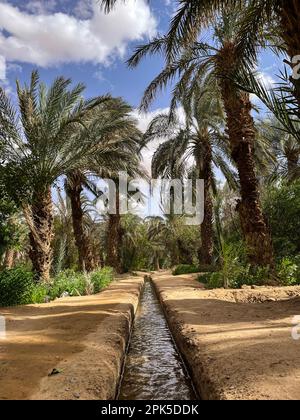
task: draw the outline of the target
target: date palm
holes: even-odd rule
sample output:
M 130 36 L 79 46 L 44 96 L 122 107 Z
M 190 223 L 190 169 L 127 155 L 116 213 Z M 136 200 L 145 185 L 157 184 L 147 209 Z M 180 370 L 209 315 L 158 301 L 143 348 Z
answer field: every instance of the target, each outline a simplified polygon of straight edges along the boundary
M 171 266 L 174 267 L 182 262 L 184 263 L 188 263 L 191 261 L 181 261 L 182 256 L 180 252 L 179 245 L 180 245 L 178 236 L 177 227 L 179 222 L 180 216 L 172 216 L 169 214 L 165 214 L 164 217 L 150 217 L 146 219 L 147 227 L 148 233 L 147 231 L 148 238 L 153 248 L 153 262 L 157 271 L 161 270 L 160 269 L 159 261 L 164 255 L 165 259 L 169 256 L 170 260 Z
M 288 65 L 296 72 L 299 63 L 300 49 L 300 35 L 299 31 L 300 11 L 300 5 L 298 0 L 205 0 L 177 0 L 178 8 L 171 21 L 168 36 L 168 44 L 167 53 L 170 59 L 184 45 L 192 45 L 198 38 L 200 32 L 211 24 L 220 12 L 230 13 L 233 8 L 241 8 L 244 12 L 241 18 L 239 28 L 242 38 L 248 39 L 250 51 L 256 42 L 260 42 L 265 43 L 265 38 L 264 25 L 271 27 L 272 31 L 279 40 L 279 45 L 280 49 L 285 51 L 289 57 Z M 294 87 L 294 95 L 297 99 L 299 109 L 300 103 L 300 78 L 291 77 L 291 81 Z M 101 0 L 101 4 L 104 8 L 107 13 L 118 3 L 124 2 L 127 0 Z
M 166 67 L 147 88 L 142 103 L 142 107 L 147 109 L 158 90 L 163 88 L 172 80 L 178 76 L 179 80 L 174 90 L 175 94 L 172 107 L 176 106 L 176 93 L 187 91 L 205 74 L 210 73 L 216 78 L 220 90 L 226 117 L 226 132 L 232 159 L 238 171 L 239 177 L 241 199 L 238 203 L 237 207 L 240 217 L 243 233 L 247 247 L 249 262 L 254 265 L 274 266 L 273 253 L 270 234 L 262 210 L 258 183 L 255 165 L 256 131 L 253 118 L 251 114 L 252 108 L 249 94 L 240 90 L 235 83 L 235 75 L 240 67 L 251 73 L 255 62 L 255 46 L 249 48 L 248 39 L 241 39 L 238 35 L 239 24 L 244 12 L 240 10 L 233 10 L 230 15 L 223 15 L 216 25 L 214 34 L 215 44 L 210 46 L 206 43 L 196 42 L 192 46 L 180 49 L 175 57 L 169 60 L 168 51 L 170 40 L 170 34 L 165 37 L 155 39 L 147 45 L 139 47 L 128 63 L 132 66 L 136 66 L 146 54 L 160 53 L 166 58 Z
M 91 181 L 91 177 L 105 177 L 107 178 L 118 171 L 127 171 L 129 165 L 133 159 L 132 157 L 140 147 L 139 142 L 141 135 L 136 126 L 136 122 L 131 116 L 132 108 L 120 99 L 114 99 L 106 103 L 107 113 L 102 110 L 101 115 L 97 115 L 98 110 L 93 111 L 94 118 L 107 119 L 106 125 L 111 125 L 111 129 L 107 135 L 99 137 L 94 153 L 82 162 L 81 168 L 70 172 L 67 176 L 66 190 L 70 198 L 72 207 L 73 228 L 79 257 L 79 266 L 81 270 L 91 271 L 95 269 L 96 262 L 93 257 L 93 250 L 87 234 L 84 229 L 83 220 L 83 211 L 81 203 L 81 197 L 84 187 L 88 189 L 91 193 L 97 196 L 97 190 Z
M 270 179 L 272 182 L 278 180 L 278 178 L 284 178 L 291 182 L 300 177 L 300 144 L 294 136 L 285 131 L 281 124 L 273 118 L 262 121 L 259 125 L 258 128 L 259 135 L 270 144 L 274 155 L 276 157 L 275 162 L 270 169 Z
M 99 118 L 95 119 L 91 111 L 95 109 L 106 109 L 106 102 L 112 99 L 107 96 L 99 97 L 89 100 L 83 100 L 82 95 L 85 88 L 82 83 L 70 89 L 71 80 L 62 78 L 56 79 L 49 89 L 40 82 L 38 72 L 33 72 L 30 84 L 23 87 L 17 82 L 17 93 L 19 104 L 18 113 L 11 103 L 3 89 L 0 90 L 0 142 L 3 149 L 6 183 L 14 200 L 21 204 L 30 232 L 30 257 L 38 280 L 49 281 L 52 258 L 53 218 L 53 206 L 51 194 L 51 187 L 59 177 L 78 168 L 84 158 L 94 153 L 100 135 L 104 136 L 111 131 L 111 126 Z
M 188 90 L 183 93 L 181 101 L 186 117 L 186 124 L 182 128 L 173 116 L 163 115 L 157 117 L 153 120 L 145 137 L 160 137 L 166 140 L 155 153 L 152 164 L 153 177 L 164 176 L 172 171 L 171 166 L 176 168 L 184 165 L 188 173 L 189 160 L 192 156 L 195 163 L 195 178 L 204 180 L 204 220 L 201 226 L 201 241 L 202 245 L 199 251 L 199 261 L 203 264 L 212 264 L 213 256 L 213 213 L 212 192 L 216 190 L 214 172 L 214 168 L 219 168 L 232 188 L 237 189 L 238 185 L 235 173 L 230 165 L 230 156 L 222 130 L 224 122 L 223 110 L 217 85 L 211 82 L 209 76 L 194 84 L 192 90 Z M 169 132 L 174 134 L 168 137 Z
M 130 199 L 131 193 L 127 193 L 126 197 L 121 196 L 118 174 L 114 172 L 111 179 L 114 180 L 116 188 L 116 211 L 112 214 L 110 213 L 108 217 L 107 244 L 107 252 L 106 265 L 114 268 L 117 273 L 122 274 L 124 270 L 122 258 L 122 246 L 123 242 L 124 230 L 122 226 L 122 218 L 120 206 L 120 199 Z M 128 176 L 132 179 L 138 177 L 144 177 L 145 175 L 143 171 L 140 167 L 140 160 L 136 150 L 135 155 L 131 155 L 131 158 L 126 169 Z

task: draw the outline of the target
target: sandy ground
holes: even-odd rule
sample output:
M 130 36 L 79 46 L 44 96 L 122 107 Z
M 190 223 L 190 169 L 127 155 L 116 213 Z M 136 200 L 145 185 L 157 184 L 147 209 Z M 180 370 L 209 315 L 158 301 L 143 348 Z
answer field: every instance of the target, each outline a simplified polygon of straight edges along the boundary
M 300 314 L 300 287 L 282 288 L 259 288 L 255 290 L 228 291 L 222 290 L 205 292 L 199 283 L 188 276 L 174 277 L 167 274 L 153 275 L 153 278 L 158 294 L 163 304 L 171 330 L 179 348 L 190 369 L 196 386 L 203 399 L 242 400 L 300 400 L 300 342 L 292 339 L 292 322 L 294 317 Z
M 0 340 L 0 400 L 14 399 L 114 399 L 118 383 L 125 350 L 134 314 L 137 307 L 144 277 L 135 277 L 115 282 L 107 289 L 98 295 L 87 297 L 61 299 L 49 304 L 0 309 L 0 314 L 6 316 L 7 332 L 7 340 Z M 56 368 L 60 374 L 48 376 Z

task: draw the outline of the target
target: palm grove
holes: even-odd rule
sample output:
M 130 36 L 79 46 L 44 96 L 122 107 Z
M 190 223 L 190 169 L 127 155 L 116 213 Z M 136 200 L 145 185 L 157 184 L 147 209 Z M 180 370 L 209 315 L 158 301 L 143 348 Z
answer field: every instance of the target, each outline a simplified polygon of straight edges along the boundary
M 246 283 L 274 283 L 293 284 L 299 281 L 299 228 L 300 202 L 299 165 L 300 147 L 299 124 L 300 78 L 297 73 L 300 44 L 298 25 L 300 18 L 299 2 L 258 0 L 240 1 L 180 1 L 166 34 L 138 47 L 128 62 L 130 67 L 136 67 L 145 56 L 160 54 L 166 65 L 147 88 L 141 103 L 141 110 L 147 111 L 158 93 L 171 84 L 172 94 L 169 113 L 156 116 L 144 134 L 139 131 L 130 106 L 121 99 L 106 95 L 83 100 L 84 85 L 72 87 L 70 80 L 59 78 L 47 89 L 35 71 L 28 86 L 17 85 L 18 107 L 14 108 L 3 89 L 0 96 L 1 152 L 1 248 L 5 279 L 14 266 L 30 266 L 36 283 L 52 284 L 57 276 L 66 271 L 94 273 L 106 264 L 119 273 L 131 270 L 168 268 L 182 264 L 175 271 L 201 271 L 210 273 L 201 278 L 211 286 L 239 286 Z M 141 151 L 158 138 L 160 144 L 152 159 L 152 177 L 175 178 L 202 178 L 205 183 L 205 215 L 202 227 L 188 227 L 183 224 L 183 218 L 174 214 L 143 219 L 136 216 L 119 214 L 95 217 L 94 202 L 101 194 L 96 181 L 105 178 L 117 179 L 118 171 L 127 171 L 130 177 L 146 176 L 141 163 Z M 256 69 L 261 51 L 270 49 L 283 59 L 278 85 L 270 89 L 263 84 Z M 117 6 L 118 1 L 102 0 L 106 12 Z M 254 95 L 260 99 L 263 109 L 255 109 L 253 101 Z M 64 191 L 57 185 L 63 179 Z

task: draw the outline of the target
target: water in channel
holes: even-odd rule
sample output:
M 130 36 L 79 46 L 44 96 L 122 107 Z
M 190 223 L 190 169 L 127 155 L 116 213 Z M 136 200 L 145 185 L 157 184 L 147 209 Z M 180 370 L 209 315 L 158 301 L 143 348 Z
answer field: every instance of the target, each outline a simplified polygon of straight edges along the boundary
M 194 400 L 196 399 L 190 379 L 186 373 L 181 359 L 176 350 L 162 310 L 151 284 L 148 280 L 145 287 L 138 311 L 132 336 L 119 397 L 120 400 Z

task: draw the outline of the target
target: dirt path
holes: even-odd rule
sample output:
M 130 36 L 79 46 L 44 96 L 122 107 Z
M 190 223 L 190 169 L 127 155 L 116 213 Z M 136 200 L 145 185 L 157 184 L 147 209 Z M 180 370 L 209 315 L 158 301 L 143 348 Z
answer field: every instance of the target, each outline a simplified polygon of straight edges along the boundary
M 300 314 L 300 287 L 284 288 L 265 288 L 254 290 L 230 291 L 221 290 L 215 291 L 204 291 L 199 283 L 188 276 L 174 277 L 165 274 L 153 276 L 154 282 L 164 306 L 171 329 L 180 350 L 191 368 L 194 380 L 203 398 L 208 399 L 289 400 L 300 400 L 300 341 L 294 341 L 291 335 L 293 317 Z
M 7 399 L 110 399 L 114 398 L 119 378 L 122 361 L 134 312 L 136 311 L 143 282 L 143 277 L 135 277 L 113 283 L 108 289 L 96 296 L 61 299 L 47 305 L 32 305 L 14 308 L 0 309 L 0 314 L 6 316 L 7 332 L 7 340 L 0 340 L 0 400 Z M 54 368 L 62 372 L 54 376 L 47 376 Z

